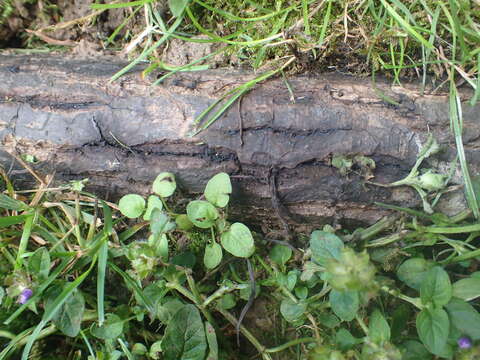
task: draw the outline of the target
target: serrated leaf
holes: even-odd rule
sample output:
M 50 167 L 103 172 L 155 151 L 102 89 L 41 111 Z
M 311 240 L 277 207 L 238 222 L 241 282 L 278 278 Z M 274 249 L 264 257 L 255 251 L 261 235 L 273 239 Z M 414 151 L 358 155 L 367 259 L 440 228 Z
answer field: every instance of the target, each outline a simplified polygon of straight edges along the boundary
M 152 189 L 154 193 L 161 196 L 165 198 L 171 196 L 175 192 L 176 188 L 176 183 L 175 176 L 171 173 L 167 172 L 163 172 L 158 175 L 154 181 L 152 185 Z
M 228 204 L 229 200 L 229 195 L 232 191 L 231 181 L 229 175 L 225 173 L 219 173 L 209 180 L 207 184 L 205 189 L 204 194 L 207 200 L 215 206 L 223 208 Z
M 207 269 L 212 269 L 218 266 L 220 263 L 222 259 L 223 254 L 222 253 L 222 247 L 217 243 L 213 243 L 211 244 L 207 244 L 205 248 L 204 259 L 204 264 Z
M 134 194 L 129 194 L 122 197 L 119 202 L 119 209 L 121 213 L 125 216 L 129 218 L 136 218 L 140 216 L 143 212 L 145 208 L 145 201 L 140 195 Z
M 247 258 L 253 254 L 255 249 L 253 237 L 248 227 L 241 223 L 235 223 L 231 225 L 229 230 L 225 232 L 221 235 L 221 243 L 224 249 L 233 255 L 237 257 Z
M 450 301 L 452 294 L 452 288 L 449 277 L 446 271 L 442 268 L 438 266 L 435 266 L 428 271 L 421 284 L 420 291 L 420 297 L 423 304 L 432 303 L 438 307 L 440 307 L 446 304 Z
M 175 314 L 167 326 L 162 342 L 162 347 L 165 360 L 204 360 L 206 353 L 207 345 L 204 327 L 198 310 L 193 304 L 188 304 L 179 309 Z
M 313 255 L 313 259 L 321 265 L 325 266 L 330 259 L 340 260 L 341 256 L 341 250 L 343 249 L 344 245 L 341 239 L 334 234 L 327 232 L 317 230 L 317 231 L 312 232 L 310 239 L 310 247 Z
M 196 226 L 202 228 L 209 228 L 214 225 L 215 221 L 218 217 L 218 212 L 214 206 L 210 203 L 206 201 L 200 200 L 196 200 L 190 202 L 187 206 L 187 216 L 190 221 Z
M 339 291 L 332 289 L 329 296 L 329 302 L 332 309 L 335 314 L 341 319 L 345 321 L 350 321 L 354 319 L 356 315 L 359 308 L 359 297 L 358 292 L 354 291 Z
M 448 315 L 442 308 L 437 308 L 435 309 L 423 309 L 418 315 L 416 319 L 416 325 L 418 334 L 421 341 L 430 352 L 434 354 L 441 354 L 444 350 L 448 337 L 450 326 Z

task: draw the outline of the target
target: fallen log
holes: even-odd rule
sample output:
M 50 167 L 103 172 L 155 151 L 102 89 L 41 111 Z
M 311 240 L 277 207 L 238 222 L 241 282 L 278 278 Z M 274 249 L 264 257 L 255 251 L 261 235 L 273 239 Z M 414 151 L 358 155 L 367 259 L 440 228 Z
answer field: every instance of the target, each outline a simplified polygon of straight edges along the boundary
M 89 178 L 88 190 L 115 197 L 130 192 L 148 194 L 152 180 L 160 171 L 174 172 L 184 193 L 194 194 L 202 191 L 208 179 L 218 172 L 225 171 L 231 175 L 234 187 L 232 216 L 252 223 L 271 222 L 273 227 L 280 222 L 288 222 L 297 226 L 315 227 L 327 222 L 345 225 L 371 224 L 386 214 L 374 201 L 410 206 L 419 204 L 419 197 L 410 188 L 390 189 L 366 184 L 360 170 L 344 173 L 330 164 L 334 155 L 362 155 L 375 161 L 374 182 L 385 183 L 397 180 L 408 174 L 428 133 L 433 133 L 444 151 L 429 163 L 445 171 L 456 154 L 449 123 L 448 94 L 432 91 L 421 94 L 415 83 L 393 88 L 387 80 L 373 86 L 370 79 L 334 74 L 295 77 L 288 80 L 293 91 L 292 95 L 283 79 L 269 80 L 256 87 L 206 130 L 193 137 L 188 135 L 195 129 L 194 119 L 221 95 L 255 76 L 249 72 L 219 70 L 193 73 L 179 73 L 155 88 L 141 77 L 141 66 L 117 81 L 109 84 L 109 78 L 125 64 L 110 59 L 82 60 L 57 56 L 0 56 L 0 138 L 3 148 L 0 152 L 0 163 L 18 181 L 31 181 L 9 154 L 30 154 L 40 161 L 32 167 L 41 175 L 55 172 L 56 182 Z M 480 173 L 480 124 L 478 120 L 479 106 L 472 107 L 463 101 L 464 139 L 467 159 L 474 175 Z M 450 212 L 460 211 L 464 205 L 462 190 L 447 195 L 444 205 Z M 378 95 L 379 91 L 394 100 L 394 104 L 383 101 Z M 451 182 L 462 182 L 458 172 Z M 470 94 L 463 90 L 461 99 L 466 100 Z

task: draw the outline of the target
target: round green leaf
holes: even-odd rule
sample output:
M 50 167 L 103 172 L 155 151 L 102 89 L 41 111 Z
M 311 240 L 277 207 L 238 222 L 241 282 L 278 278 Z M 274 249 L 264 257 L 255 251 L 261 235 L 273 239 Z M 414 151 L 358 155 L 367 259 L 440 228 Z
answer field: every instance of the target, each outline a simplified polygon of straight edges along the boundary
M 99 326 L 96 324 L 93 325 L 90 330 L 91 334 L 100 339 L 108 340 L 109 339 L 116 339 L 122 334 L 123 330 L 123 320 L 118 316 L 114 314 L 107 314 L 106 319 L 103 325 Z
M 294 300 L 289 299 L 285 299 L 281 301 L 280 311 L 281 313 L 284 318 L 289 322 L 293 322 L 298 319 L 303 315 L 306 310 L 307 306 L 304 302 L 298 302 L 296 303 L 292 301 Z
M 236 257 L 240 257 L 247 258 L 252 255 L 255 249 L 253 237 L 248 227 L 241 223 L 234 223 L 227 232 L 224 232 L 221 237 L 221 243 L 224 249 Z
M 222 250 L 221 246 L 217 243 L 212 243 L 214 244 L 207 244 L 205 248 L 204 260 L 204 264 L 207 269 L 212 269 L 218 266 L 222 259 Z
M 432 263 L 422 258 L 412 258 L 407 260 L 401 264 L 397 271 L 397 275 L 399 279 L 412 288 L 419 290 L 422 282 L 428 271 L 433 265 Z
M 229 200 L 229 195 L 232 191 L 232 188 L 229 175 L 225 173 L 219 173 L 209 180 L 206 186 L 204 194 L 207 200 L 214 205 L 218 207 L 224 207 L 228 204 Z
M 198 200 L 190 202 L 187 206 L 187 217 L 192 223 L 198 227 L 203 228 L 210 228 L 214 223 L 218 216 L 218 213 L 215 207 L 210 203 L 206 201 Z
M 147 203 L 147 208 L 143 216 L 143 219 L 147 221 L 150 220 L 151 214 L 154 209 L 157 208 L 160 210 L 164 209 L 163 208 L 163 204 L 160 198 L 154 195 L 150 195 L 148 198 Z
M 140 195 L 134 194 L 129 194 L 122 197 L 119 202 L 119 209 L 121 213 L 125 216 L 129 218 L 136 218 L 140 216 L 143 212 L 145 208 L 145 201 Z
M 174 192 L 176 188 L 176 183 L 175 178 L 173 174 L 168 172 L 163 172 L 157 176 L 157 177 L 154 181 L 152 186 L 153 192 L 163 197 L 167 197 L 171 196 Z
M 283 265 L 291 258 L 292 254 L 292 249 L 286 246 L 278 244 L 274 246 L 270 252 L 269 256 L 272 261 L 279 265 Z
M 356 315 L 359 308 L 359 297 L 358 292 L 354 291 L 339 291 L 332 289 L 329 296 L 329 301 L 332 309 L 335 314 L 340 318 L 345 321 L 350 321 L 354 319 Z
M 458 281 L 453 284 L 453 296 L 468 301 L 472 300 L 480 296 L 480 278 L 474 277 L 462 279 Z
M 310 246 L 314 260 L 321 265 L 326 265 L 329 260 L 332 259 L 340 260 L 342 250 L 344 246 L 343 241 L 339 237 L 334 234 L 328 232 L 322 231 L 316 231 L 312 232 L 310 239 Z

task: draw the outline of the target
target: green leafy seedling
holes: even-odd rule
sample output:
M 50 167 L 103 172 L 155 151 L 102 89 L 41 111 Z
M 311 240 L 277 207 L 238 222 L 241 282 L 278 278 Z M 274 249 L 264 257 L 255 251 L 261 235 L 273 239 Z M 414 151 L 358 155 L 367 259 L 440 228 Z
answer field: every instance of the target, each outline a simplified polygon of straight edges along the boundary
M 168 197 L 172 195 L 176 189 L 176 183 L 175 178 L 173 174 L 168 172 L 163 172 L 157 176 L 153 183 L 152 188 L 154 193 L 164 198 Z
M 232 187 L 229 175 L 225 173 L 219 173 L 210 179 L 207 184 L 204 193 L 207 200 L 215 206 L 223 208 L 228 204 L 229 200 L 229 195 L 232 191 Z
M 237 257 L 247 258 L 251 256 L 255 249 L 253 237 L 248 227 L 241 223 L 235 223 L 231 225 L 229 230 L 225 232 L 221 235 L 221 243 L 224 249 L 233 255 Z
M 140 216 L 143 212 L 145 208 L 145 201 L 140 195 L 134 194 L 129 194 L 122 197 L 119 202 L 119 209 L 121 213 L 125 216 L 129 218 L 136 218 Z

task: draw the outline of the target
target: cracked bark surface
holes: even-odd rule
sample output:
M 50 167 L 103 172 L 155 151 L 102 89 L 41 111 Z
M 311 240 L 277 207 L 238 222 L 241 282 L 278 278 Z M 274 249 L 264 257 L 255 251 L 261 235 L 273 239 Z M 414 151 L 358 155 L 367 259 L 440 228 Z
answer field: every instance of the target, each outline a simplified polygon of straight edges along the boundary
M 89 190 L 115 197 L 129 192 L 148 193 L 152 181 L 160 171 L 174 172 L 184 193 L 194 194 L 202 191 L 209 178 L 222 170 L 231 175 L 234 187 L 232 217 L 255 223 L 266 221 L 278 223 L 278 217 L 272 209 L 272 192 L 269 186 L 269 172 L 273 168 L 277 169 L 278 200 L 291 212 L 287 220 L 296 226 L 316 227 L 329 221 L 352 225 L 373 223 L 386 213 L 373 204 L 374 200 L 412 207 L 420 200 L 409 188 L 389 189 L 367 185 L 355 172 L 343 177 L 337 169 L 328 164 L 332 154 L 369 156 L 376 162 L 375 181 L 385 183 L 400 179 L 408 173 L 427 134 L 431 130 L 445 151 L 429 163 L 444 170 L 455 156 L 453 137 L 449 131 L 448 99 L 445 93 L 419 93 L 416 84 L 393 88 L 387 81 L 376 86 L 400 105 L 393 106 L 380 101 L 370 80 L 333 74 L 288 79 L 296 95 L 294 104 L 283 80 L 272 80 L 259 85 L 208 129 L 194 137 L 188 136 L 194 128 L 194 119 L 221 95 L 255 76 L 249 73 L 219 70 L 196 73 L 182 73 L 169 79 L 161 86 L 151 87 L 149 81 L 141 78 L 141 68 L 136 69 L 116 82 L 108 83 L 109 78 L 124 65 L 111 59 L 81 60 L 55 56 L 0 56 L 0 139 L 3 148 L 0 152 L 0 163 L 19 181 L 30 181 L 8 152 L 33 155 L 41 161 L 33 167 L 42 174 L 56 172 L 56 182 L 89 178 Z M 480 139 L 479 106 L 471 107 L 464 101 L 464 144 L 473 175 L 480 173 Z M 442 203 L 451 212 L 460 211 L 463 205 L 462 191 L 449 194 Z M 452 182 L 461 181 L 458 173 Z M 462 92 L 464 100 L 470 94 Z

